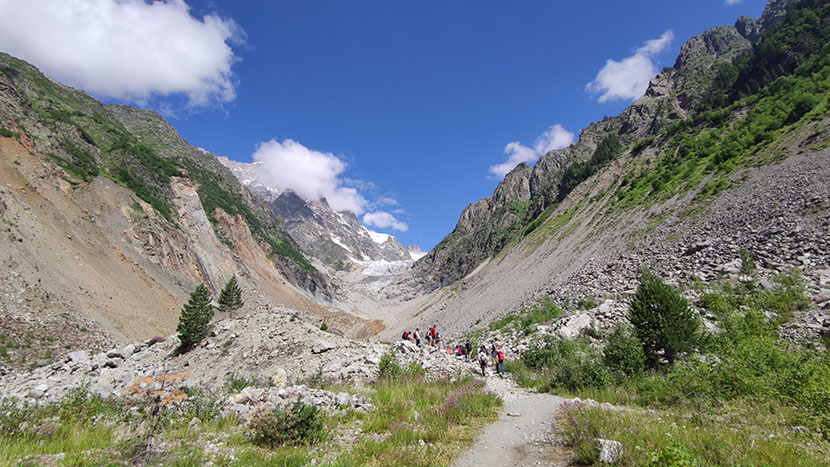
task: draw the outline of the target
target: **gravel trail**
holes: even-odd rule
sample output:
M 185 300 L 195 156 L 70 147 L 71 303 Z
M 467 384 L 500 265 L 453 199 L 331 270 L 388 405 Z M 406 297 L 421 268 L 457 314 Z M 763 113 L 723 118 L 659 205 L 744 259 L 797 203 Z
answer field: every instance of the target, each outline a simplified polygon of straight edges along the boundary
M 566 399 L 554 395 L 537 393 L 520 388 L 508 377 L 503 379 L 489 372 L 486 380 L 487 388 L 501 397 L 505 402 L 498 421 L 487 426 L 471 448 L 458 458 L 453 466 L 460 467 L 505 466 L 567 466 L 568 457 L 555 442 L 555 436 L 552 432 L 552 426 L 556 414 Z

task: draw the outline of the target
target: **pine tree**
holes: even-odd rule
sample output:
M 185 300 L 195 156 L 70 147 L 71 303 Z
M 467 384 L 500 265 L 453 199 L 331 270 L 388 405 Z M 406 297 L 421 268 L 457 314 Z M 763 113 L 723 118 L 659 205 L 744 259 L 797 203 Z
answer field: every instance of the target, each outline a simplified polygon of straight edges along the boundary
M 698 342 L 700 335 L 700 322 L 688 305 L 685 299 L 672 287 L 664 283 L 655 275 L 647 270 L 643 270 L 638 288 L 629 309 L 629 320 L 634 327 L 637 337 L 642 341 L 647 363 L 653 368 L 659 367 L 660 351 L 671 367 L 679 353 L 691 351 Z
M 181 313 L 177 330 L 180 336 L 181 343 L 179 348 L 180 352 L 186 351 L 193 347 L 204 339 L 207 335 L 209 329 L 209 325 L 214 313 L 214 308 L 211 302 L 212 298 L 210 292 L 204 284 L 199 284 L 191 294 L 188 303 L 184 305 Z
M 230 313 L 242 307 L 244 304 L 241 297 L 241 290 L 238 284 L 237 277 L 233 276 L 225 285 L 220 295 L 218 302 L 221 311 Z

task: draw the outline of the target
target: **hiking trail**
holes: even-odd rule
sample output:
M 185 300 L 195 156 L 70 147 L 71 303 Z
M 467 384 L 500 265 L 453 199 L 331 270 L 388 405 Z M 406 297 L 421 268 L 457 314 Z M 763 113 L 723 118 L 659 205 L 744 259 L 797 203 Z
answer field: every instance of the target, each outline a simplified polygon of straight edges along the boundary
M 568 455 L 557 443 L 552 428 L 556 414 L 566 399 L 554 395 L 534 392 L 518 387 L 510 377 L 502 378 L 489 372 L 486 381 L 487 389 L 501 397 L 504 402 L 504 406 L 497 421 L 485 427 L 473 445 L 456 460 L 454 467 L 479 467 L 483 465 L 516 466 L 568 466 Z

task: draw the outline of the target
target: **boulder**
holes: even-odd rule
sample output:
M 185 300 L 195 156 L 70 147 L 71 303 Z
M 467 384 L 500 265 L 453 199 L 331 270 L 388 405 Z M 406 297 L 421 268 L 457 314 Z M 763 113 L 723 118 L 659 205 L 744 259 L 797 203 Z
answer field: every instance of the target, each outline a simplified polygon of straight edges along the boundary
M 325 340 L 319 340 L 313 344 L 312 349 L 312 353 L 319 354 L 327 351 L 336 348 L 335 344 L 329 341 Z
M 600 452 L 599 455 L 599 462 L 603 463 L 612 464 L 617 462 L 623 454 L 623 447 L 621 443 L 617 441 L 601 439 L 597 439 L 597 444 Z
M 563 323 L 557 331 L 560 336 L 570 339 L 574 339 L 580 334 L 582 330 L 589 327 L 592 321 L 592 317 L 588 313 L 583 313 L 566 319 L 562 321 Z
M 87 363 L 91 358 L 90 353 L 85 350 L 78 350 L 80 351 L 71 352 L 67 354 L 66 361 L 68 362 L 81 363 Z

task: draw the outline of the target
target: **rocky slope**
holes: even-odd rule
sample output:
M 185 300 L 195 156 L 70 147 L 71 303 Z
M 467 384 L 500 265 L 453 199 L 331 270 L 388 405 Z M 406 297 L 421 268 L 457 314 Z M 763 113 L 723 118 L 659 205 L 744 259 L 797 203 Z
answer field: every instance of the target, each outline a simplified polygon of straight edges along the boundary
M 817 308 L 826 307 L 830 294 L 825 280 L 830 254 L 826 240 L 830 200 L 827 190 L 830 125 L 825 75 L 812 72 L 826 67 L 826 55 L 811 45 L 812 52 L 794 54 L 802 68 L 774 65 L 775 72 L 755 83 L 789 83 L 742 95 L 732 86 L 753 73 L 758 64 L 778 54 L 763 51 L 789 49 L 788 40 L 810 44 L 822 33 L 828 9 L 819 2 L 803 3 L 803 9 L 782 18 L 781 11 L 789 2 L 771 2 L 760 20 L 740 19 L 737 28 L 720 26 L 684 44 L 677 64 L 652 80 L 648 93 L 619 116 L 601 121 L 584 130 L 579 143 L 544 156 L 534 168 L 520 166 L 506 176 L 492 197 L 466 208 L 455 231 L 415 266 L 415 275 L 406 274 L 380 292 L 400 302 L 394 312 L 403 318 L 384 334 L 393 338 L 401 330 L 435 324 L 450 332 L 463 332 L 486 325 L 493 319 L 549 296 L 563 306 L 587 297 L 600 303 L 608 297 L 613 303 L 591 314 L 615 320 L 624 314 L 626 298 L 633 292 L 641 266 L 649 266 L 676 284 L 696 280 L 739 279 L 734 270 L 742 252 L 755 256 L 766 278 L 796 266 L 804 273 Z M 715 92 L 705 82 L 724 82 L 738 94 L 727 107 L 719 107 L 706 100 Z M 612 129 L 619 145 L 593 166 L 598 147 L 604 146 Z M 815 334 L 823 332 L 822 311 L 814 310 L 805 316 Z M 748 33 L 748 23 L 781 25 L 764 36 Z M 691 87 L 689 62 L 706 64 L 693 70 L 704 83 Z M 662 115 L 679 123 L 650 125 Z M 548 206 L 530 222 L 519 222 L 542 207 Z M 666 114 L 647 109 L 651 107 L 675 110 Z M 443 283 L 444 287 L 424 295 L 416 290 L 429 291 Z M 580 183 L 564 183 L 570 176 Z M 810 106 L 794 103 L 804 98 Z M 588 162 L 573 162 L 588 156 Z
M 290 191 L 281 191 L 261 181 L 258 169 L 260 163 L 242 163 L 219 157 L 219 161 L 230 169 L 233 174 L 245 185 L 251 188 L 253 192 L 269 203 L 285 223 L 285 227 L 302 249 L 325 264 L 337 270 L 344 269 L 360 269 L 365 262 L 380 261 L 405 261 L 413 259 L 410 253 L 394 236 L 372 232 L 362 225 L 354 214 L 347 211 L 335 212 L 324 199 L 308 202 Z
M 733 26 L 719 26 L 692 38 L 684 44 L 673 67 L 665 69 L 651 81 L 645 95 L 627 108 L 618 116 L 593 123 L 582 131 L 578 141 L 569 147 L 544 154 L 533 168 L 523 163 L 507 174 L 491 196 L 469 205 L 462 213 L 454 230 L 416 265 L 415 279 L 408 284 L 427 291 L 453 284 L 471 272 L 484 261 L 497 254 L 535 224 L 541 223 L 573 187 L 573 183 L 564 183 L 580 174 L 568 173 L 567 169 L 580 162 L 585 163 L 595 156 L 601 143 L 613 137 L 623 148 L 658 134 L 664 128 L 693 114 L 696 106 L 710 90 L 711 85 L 722 69 L 749 53 L 760 38 L 779 24 L 790 0 L 772 0 L 759 19 L 742 18 Z M 582 181 L 582 177 L 576 177 L 575 182 Z
M 0 53 L 0 226 L 2 230 L 0 304 L 0 366 L 33 364 L 61 357 L 66 351 L 79 348 L 92 349 L 173 332 L 184 300 L 198 283 L 206 283 L 215 295 L 233 274 L 239 277 L 251 310 L 265 303 L 278 303 L 315 313 L 328 321 L 332 330 L 363 339 L 379 331 L 383 326 L 319 304 L 316 300 L 330 301 L 333 289 L 300 251 L 269 205 L 253 195 L 211 154 L 191 146 L 157 113 L 124 106 L 103 106 L 85 93 L 60 85 L 19 60 Z

